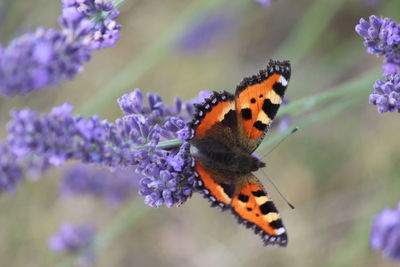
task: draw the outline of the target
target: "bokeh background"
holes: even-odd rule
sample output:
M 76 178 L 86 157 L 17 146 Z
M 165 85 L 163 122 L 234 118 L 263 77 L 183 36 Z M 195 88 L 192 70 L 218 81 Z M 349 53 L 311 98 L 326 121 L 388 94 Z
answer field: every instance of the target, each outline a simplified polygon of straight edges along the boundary
M 373 216 L 386 206 L 396 207 L 399 198 L 400 148 L 398 114 L 378 114 L 375 107 L 367 103 L 372 84 L 363 91 L 363 101 L 337 115 L 317 120 L 314 124 L 301 129 L 266 158 L 268 174 L 296 207 L 292 211 L 272 188 L 263 173 L 258 173 L 281 213 L 289 234 L 288 248 L 264 247 L 259 237 L 237 224 L 231 213 L 209 208 L 209 203 L 197 193 L 180 208 L 150 208 L 143 203 L 143 199 L 135 194 L 119 206 L 111 206 L 101 199 L 86 196 L 70 198 L 59 197 L 60 176 L 65 168 L 54 169 L 35 181 L 27 180 L 19 186 L 14 194 L 0 195 L 0 266 L 71 266 L 76 261 L 74 256 L 55 253 L 48 248 L 47 240 L 64 221 L 81 223 L 93 222 L 99 232 L 113 232 L 113 221 L 125 214 L 128 219 L 97 256 L 96 266 L 346 266 L 396 266 L 369 248 L 369 232 Z M 268 7 L 251 0 L 186 1 L 176 0 L 130 0 L 120 6 L 121 16 L 117 21 L 123 25 L 122 37 L 115 47 L 96 52 L 81 74 L 56 88 L 51 88 L 22 97 L 0 100 L 0 123 L 4 126 L 9 119 L 9 109 L 27 107 L 47 112 L 54 106 L 68 101 L 76 107 L 75 113 L 97 114 L 111 121 L 121 116 L 116 100 L 119 95 L 140 87 L 144 92 L 159 93 L 167 103 L 172 104 L 175 96 L 190 100 L 201 90 L 227 90 L 233 92 L 237 83 L 244 77 L 254 73 L 264 66 L 269 58 L 288 59 L 293 62 L 293 72 L 287 95 L 291 101 L 330 90 L 370 69 L 380 66 L 382 60 L 366 53 L 361 39 L 353 30 L 361 17 L 367 18 L 372 14 L 400 19 L 400 2 L 396 0 L 369 1 L 365 0 L 276 0 Z M 61 5 L 59 1 L 0 0 L 0 42 L 5 45 L 14 38 L 39 26 L 56 27 Z M 93 102 L 94 98 L 123 72 L 127 72 L 132 80 L 127 87 L 123 81 L 117 91 L 103 101 Z M 293 118 L 292 127 L 303 121 L 306 115 L 316 115 L 321 109 L 311 109 L 307 114 Z M 3 126 L 0 132 L 2 139 L 7 135 Z

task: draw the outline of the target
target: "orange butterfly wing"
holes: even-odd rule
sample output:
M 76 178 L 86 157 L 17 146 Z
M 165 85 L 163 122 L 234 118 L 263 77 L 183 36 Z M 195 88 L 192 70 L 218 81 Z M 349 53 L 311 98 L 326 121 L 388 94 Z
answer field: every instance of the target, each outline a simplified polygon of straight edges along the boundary
M 190 125 L 191 132 L 189 142 L 198 149 L 195 154 L 195 172 L 197 187 L 204 196 L 210 200 L 213 206 L 219 207 L 224 210 L 230 208 L 238 218 L 240 223 L 252 228 L 257 233 L 261 234 L 265 245 L 271 244 L 283 246 L 287 246 L 287 235 L 281 219 L 272 201 L 266 194 L 261 184 L 252 173 L 243 173 L 241 160 L 238 166 L 232 166 L 228 164 L 230 157 L 245 154 L 249 156 L 256 149 L 276 114 L 280 105 L 290 77 L 290 64 L 286 61 L 280 62 L 270 61 L 267 68 L 263 70 L 256 76 L 244 79 L 237 88 L 235 96 L 225 91 L 219 93 L 215 92 L 200 105 L 196 105 L 196 113 Z
M 290 63 L 286 61 L 279 62 L 271 60 L 265 70 L 261 70 L 258 74 L 244 79 L 237 87 L 235 95 L 235 106 L 237 114 L 238 126 L 238 130 L 244 147 L 250 154 L 254 151 L 262 140 L 266 131 L 267 131 L 279 108 L 281 103 L 290 78 L 291 70 Z
M 275 245 L 286 246 L 288 241 L 287 238 L 287 234 L 279 214 L 271 198 L 270 199 L 255 176 L 251 174 L 248 174 L 239 190 L 233 198 L 231 204 L 233 213 L 238 216 L 239 222 L 251 228 L 253 228 L 256 234 L 260 234 L 263 240 L 265 245 Z

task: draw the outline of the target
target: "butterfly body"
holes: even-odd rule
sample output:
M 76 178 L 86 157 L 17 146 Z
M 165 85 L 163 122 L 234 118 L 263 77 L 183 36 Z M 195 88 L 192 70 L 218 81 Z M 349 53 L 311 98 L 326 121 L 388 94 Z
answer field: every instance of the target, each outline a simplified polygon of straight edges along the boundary
M 287 246 L 287 235 L 279 214 L 272 201 L 267 195 L 262 185 L 253 173 L 266 165 L 252 154 L 262 140 L 276 114 L 281 103 L 290 77 L 290 65 L 288 61 L 271 61 L 266 68 L 256 75 L 244 79 L 238 86 L 234 95 L 226 91 L 215 92 L 200 105 L 196 105 L 196 113 L 190 125 L 191 132 L 190 143 L 193 147 L 192 153 L 195 159 L 194 166 L 198 189 L 211 201 L 212 205 L 222 208 L 223 210 L 230 209 L 240 222 L 262 236 L 265 245 Z

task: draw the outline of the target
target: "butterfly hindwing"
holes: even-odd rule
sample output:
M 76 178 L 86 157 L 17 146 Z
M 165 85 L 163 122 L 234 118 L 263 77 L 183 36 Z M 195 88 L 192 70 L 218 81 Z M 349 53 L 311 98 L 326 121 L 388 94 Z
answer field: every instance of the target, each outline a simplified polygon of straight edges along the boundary
M 287 246 L 287 235 L 279 214 L 273 202 L 267 195 L 261 184 L 254 175 L 250 174 L 242 176 L 237 176 L 221 171 L 207 167 L 197 158 L 195 162 L 195 171 L 197 179 L 197 184 L 200 191 L 204 196 L 210 200 L 212 206 L 219 207 L 223 210 L 231 208 L 232 212 L 238 219 L 239 223 L 243 224 L 253 229 L 255 233 L 261 235 L 265 245 L 274 245 Z
M 256 75 L 244 79 L 237 87 L 235 94 L 235 105 L 238 121 L 238 131 L 241 137 L 242 146 L 250 153 L 254 151 L 262 140 L 266 131 L 267 131 L 279 108 L 289 81 L 291 73 L 290 63 L 287 61 L 275 61 L 271 60 L 266 68 L 262 70 Z
M 227 177 L 223 172 L 207 167 L 196 157 L 195 164 L 195 175 L 197 179 L 196 183 L 198 188 L 204 197 L 208 198 L 211 202 L 212 206 L 216 206 L 221 208 L 224 210 L 230 207 L 231 201 L 236 189 L 234 184 L 232 182 L 232 177 Z
M 279 214 L 271 198 L 269 198 L 258 179 L 253 174 L 247 174 L 246 176 L 240 178 L 241 183 L 240 183 L 237 191 L 232 199 L 231 205 L 233 213 L 238 216 L 239 222 L 246 225 L 248 227 L 253 228 L 256 234 L 260 234 L 263 240 L 265 245 L 274 245 L 287 246 L 287 234 Z

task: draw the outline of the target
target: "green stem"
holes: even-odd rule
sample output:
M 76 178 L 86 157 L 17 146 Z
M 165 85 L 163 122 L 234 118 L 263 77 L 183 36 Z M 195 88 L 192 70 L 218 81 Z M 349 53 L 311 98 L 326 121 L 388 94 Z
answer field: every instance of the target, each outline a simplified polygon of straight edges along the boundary
M 118 7 L 126 1 L 127 0 L 114 0 L 113 2 L 115 7 Z
M 313 108 L 319 105 L 324 104 L 336 98 L 347 96 L 352 98 L 354 93 L 355 94 L 366 90 L 370 90 L 375 79 L 379 76 L 382 71 L 380 68 L 376 68 L 361 76 L 358 76 L 352 80 L 341 85 L 333 89 L 326 92 L 320 93 L 312 96 L 297 100 L 286 106 L 284 106 L 280 109 L 279 114 L 280 116 L 285 115 L 297 115 Z
M 91 115 L 97 111 L 99 107 L 105 107 L 112 101 L 121 96 L 126 89 L 134 84 L 139 78 L 153 67 L 163 58 L 167 55 L 175 41 L 180 37 L 192 20 L 204 16 L 212 8 L 226 0 L 203 0 L 193 2 L 187 9 L 180 13 L 180 14 L 172 25 L 161 36 L 151 43 L 135 58 L 123 69 L 115 74 L 114 78 L 109 82 L 82 107 L 80 108 L 79 113 L 86 115 Z
M 324 119 L 331 117 L 353 106 L 357 103 L 362 101 L 364 99 L 360 97 L 348 99 L 343 101 L 338 104 L 334 104 L 327 108 L 315 114 L 310 116 L 298 124 L 296 126 L 300 129 L 304 128 Z M 287 130 L 277 133 L 270 137 L 265 141 L 258 147 L 257 151 L 261 151 L 266 149 L 269 146 L 281 140 L 291 132 L 294 129 L 292 128 L 287 129 Z

